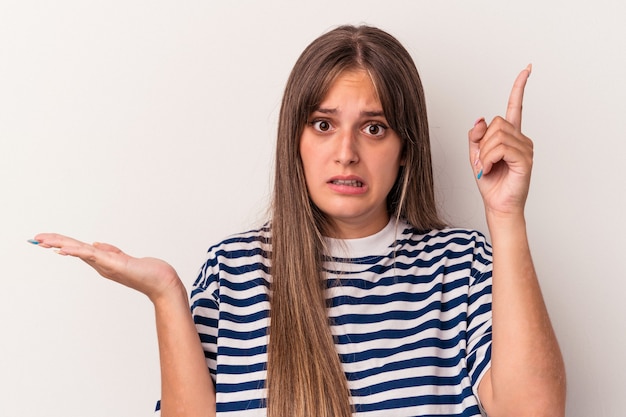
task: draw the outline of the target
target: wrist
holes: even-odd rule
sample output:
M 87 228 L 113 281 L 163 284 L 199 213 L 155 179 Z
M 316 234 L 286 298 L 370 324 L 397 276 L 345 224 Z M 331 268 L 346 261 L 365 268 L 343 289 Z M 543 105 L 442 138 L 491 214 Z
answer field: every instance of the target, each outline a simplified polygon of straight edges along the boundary
M 188 297 L 186 288 L 178 276 L 176 276 L 169 285 L 157 293 L 148 296 L 156 309 L 165 308 L 179 304 L 182 302 L 188 307 Z
M 485 211 L 487 223 L 492 240 L 501 238 L 502 237 L 513 238 L 517 236 L 526 236 L 526 222 L 523 210 L 516 212 L 502 212 L 486 209 Z

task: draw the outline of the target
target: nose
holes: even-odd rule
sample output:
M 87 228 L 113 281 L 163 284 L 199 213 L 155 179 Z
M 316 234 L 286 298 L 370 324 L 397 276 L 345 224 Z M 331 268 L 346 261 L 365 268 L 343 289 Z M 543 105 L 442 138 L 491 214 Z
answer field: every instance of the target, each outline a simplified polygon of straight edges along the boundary
M 350 129 L 349 129 L 339 135 L 338 136 L 338 144 L 336 158 L 336 162 L 342 165 L 349 165 L 358 163 L 359 159 L 358 152 L 357 135 Z

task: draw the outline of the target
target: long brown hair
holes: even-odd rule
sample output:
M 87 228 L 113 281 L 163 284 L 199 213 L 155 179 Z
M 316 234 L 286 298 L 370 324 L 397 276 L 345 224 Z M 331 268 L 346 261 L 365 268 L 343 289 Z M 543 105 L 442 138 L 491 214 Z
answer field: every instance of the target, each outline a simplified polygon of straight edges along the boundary
M 367 26 L 342 26 L 319 37 L 305 49 L 295 64 L 287 83 L 281 107 L 278 130 L 274 192 L 271 210 L 272 247 L 270 324 L 268 354 L 267 399 L 268 417 L 349 417 L 352 413 L 348 385 L 334 342 L 327 311 L 325 276 L 322 269 L 324 235 L 330 226 L 324 215 L 311 201 L 308 195 L 299 148 L 299 141 L 310 113 L 318 107 L 335 79 L 345 70 L 362 69 L 368 72 L 376 88 L 388 124 L 402 139 L 404 164 L 388 197 L 389 214 L 404 219 L 420 230 L 428 230 L 445 226 L 438 216 L 435 203 L 428 127 L 423 89 L 414 63 L 407 51 L 394 37 L 379 29 Z

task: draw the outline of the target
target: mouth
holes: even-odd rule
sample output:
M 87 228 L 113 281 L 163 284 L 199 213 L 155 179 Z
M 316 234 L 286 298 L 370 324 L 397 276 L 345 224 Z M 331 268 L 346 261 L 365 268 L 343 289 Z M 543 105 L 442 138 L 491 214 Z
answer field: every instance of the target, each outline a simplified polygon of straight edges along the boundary
M 347 180 L 335 179 L 330 181 L 331 184 L 342 186 L 358 187 L 362 187 L 363 185 L 364 184 L 360 181 L 356 180 Z
M 354 175 L 350 175 L 348 176 L 338 176 L 330 178 L 327 183 L 331 190 L 339 195 L 353 196 L 360 195 L 367 193 L 369 188 L 365 181 L 361 177 Z

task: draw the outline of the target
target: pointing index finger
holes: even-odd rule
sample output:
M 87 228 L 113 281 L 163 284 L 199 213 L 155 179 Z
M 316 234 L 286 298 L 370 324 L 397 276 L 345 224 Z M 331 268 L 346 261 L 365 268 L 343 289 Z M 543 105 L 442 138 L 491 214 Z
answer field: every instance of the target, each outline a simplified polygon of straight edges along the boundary
M 506 120 L 510 122 L 516 129 L 521 131 L 522 111 L 522 105 L 525 86 L 532 70 L 532 64 L 529 64 L 517 77 L 515 81 L 509 97 L 506 114 Z

